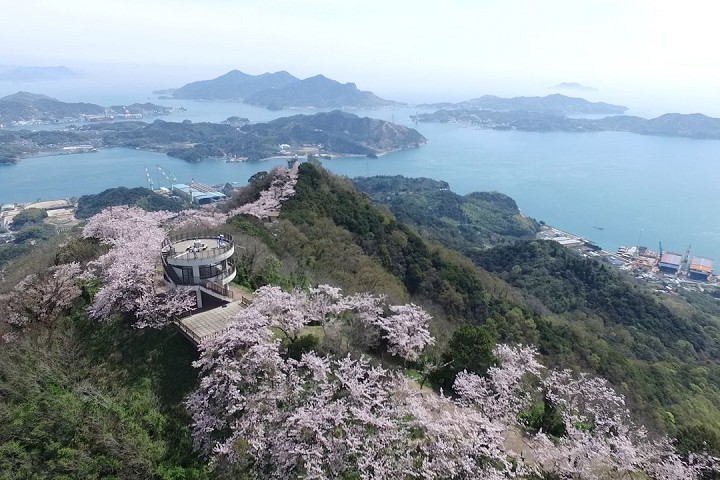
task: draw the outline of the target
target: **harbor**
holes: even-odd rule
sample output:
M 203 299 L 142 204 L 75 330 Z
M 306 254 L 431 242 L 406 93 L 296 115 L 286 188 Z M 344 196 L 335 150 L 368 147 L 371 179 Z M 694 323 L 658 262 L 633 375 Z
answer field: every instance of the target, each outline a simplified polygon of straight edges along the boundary
M 691 246 L 682 254 L 663 250 L 662 243 L 659 243 L 659 251 L 653 251 L 644 246 L 639 245 L 627 247 L 622 245 L 614 252 L 604 250 L 592 241 L 586 238 L 545 225 L 537 235 L 537 239 L 554 241 L 586 258 L 591 258 L 611 265 L 632 276 L 637 280 L 655 287 L 656 292 L 674 293 L 679 289 L 702 292 L 720 289 L 719 277 L 714 274 L 714 259 L 693 255 Z

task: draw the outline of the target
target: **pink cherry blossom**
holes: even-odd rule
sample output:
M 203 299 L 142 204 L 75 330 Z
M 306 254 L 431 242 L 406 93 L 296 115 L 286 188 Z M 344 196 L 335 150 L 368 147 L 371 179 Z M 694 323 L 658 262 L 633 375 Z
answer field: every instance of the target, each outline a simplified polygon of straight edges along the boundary
M 164 292 L 162 281 L 157 272 L 157 264 L 160 258 L 160 248 L 167 234 L 161 224 L 173 216 L 166 212 L 149 212 L 133 207 L 111 207 L 92 217 L 82 232 L 84 236 L 97 238 L 111 246 L 109 252 L 98 259 L 94 264 L 98 268 L 103 285 L 97 293 L 90 309 L 91 316 L 101 320 L 109 320 L 114 313 L 132 314 L 135 318 L 134 326 L 139 328 L 150 327 L 160 328 L 170 322 L 173 316 L 193 308 L 196 299 L 190 291 L 176 289 Z
M 77 284 L 81 271 L 80 263 L 71 263 L 52 267 L 42 274 L 33 274 L 26 277 L 8 294 L 0 296 L 0 305 L 4 305 L 7 313 L 6 322 L 16 328 L 21 330 L 35 323 L 50 324 L 59 318 L 75 301 L 80 296 L 81 291 Z

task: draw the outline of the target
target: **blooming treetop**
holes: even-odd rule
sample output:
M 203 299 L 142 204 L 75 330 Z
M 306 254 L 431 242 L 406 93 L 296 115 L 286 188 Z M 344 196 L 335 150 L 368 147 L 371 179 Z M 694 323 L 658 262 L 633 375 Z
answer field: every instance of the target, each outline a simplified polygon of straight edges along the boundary
M 226 223 L 228 219 L 228 215 L 214 210 L 207 210 L 187 209 L 180 212 L 165 222 L 166 226 L 174 230 L 185 229 L 207 229 L 220 227 Z
M 27 328 L 33 322 L 48 324 L 53 322 L 80 296 L 81 291 L 77 284 L 82 270 L 78 262 L 51 267 L 44 275 L 33 274 L 26 277 L 9 293 L 5 295 L 0 295 L 0 305 L 4 305 L 7 312 L 7 323 L 20 330 Z
M 604 379 L 583 374 L 575 375 L 569 370 L 543 372 L 544 368 L 536 360 L 535 348 L 498 345 L 494 352 L 502 365 L 488 369 L 487 378 L 465 372 L 458 375 L 453 387 L 460 396 L 459 402 L 466 406 L 473 406 L 504 423 L 506 429 L 512 426 L 520 410 L 528 406 L 533 385 L 539 383 L 539 389 L 546 402 L 561 412 L 566 434 L 559 438 L 552 438 L 542 431 L 531 436 L 530 445 L 537 464 L 535 468 L 565 478 L 600 479 L 629 477 L 638 472 L 644 472 L 657 479 L 686 479 L 699 478 L 703 470 L 717 461 L 709 457 L 698 457 L 688 463 L 681 460 L 666 437 L 650 441 L 645 430 L 634 424 L 626 407 L 623 396 L 614 391 Z M 535 383 L 526 381 L 534 376 Z
M 136 318 L 135 326 L 139 328 L 150 327 L 161 327 L 169 322 L 172 316 L 191 309 L 194 305 L 195 299 L 188 291 L 173 289 L 161 295 L 156 288 L 156 264 L 158 260 L 160 247 L 167 234 L 160 224 L 168 219 L 173 215 L 166 212 L 148 212 L 135 207 L 111 207 L 92 217 L 82 232 L 84 236 L 98 238 L 111 246 L 110 251 L 95 262 L 103 281 L 103 285 L 96 295 L 90 310 L 91 316 L 101 320 L 108 320 L 114 312 L 133 314 Z
M 230 216 L 241 214 L 248 214 L 263 219 L 279 212 L 281 205 L 295 194 L 295 188 L 298 178 L 299 163 L 297 161 L 291 168 L 279 167 L 274 168 L 271 173 L 273 178 L 268 189 L 261 192 L 258 200 L 244 205 L 229 212 Z
M 322 285 L 305 291 L 297 289 L 289 293 L 276 286 L 264 286 L 255 291 L 252 305 L 240 314 L 241 317 L 248 314 L 247 309 L 264 318 L 268 324 L 283 331 L 289 338 L 294 339 L 299 331 L 306 325 L 311 323 L 323 326 L 345 314 L 352 314 L 368 329 L 376 330 L 378 338 L 386 339 L 389 353 L 407 360 L 416 360 L 421 352 L 428 346 L 434 344 L 434 339 L 428 331 L 428 324 L 431 317 L 419 307 L 413 304 L 397 306 L 385 306 L 385 298 L 366 294 L 344 296 L 339 288 L 326 285 Z M 384 315 L 385 307 L 390 311 L 390 315 Z
M 513 473 L 501 452 L 502 431 L 476 410 L 468 410 L 466 417 L 453 414 L 456 407 L 449 399 L 432 394 L 426 396 L 396 372 L 372 364 L 364 359 L 321 357 L 314 353 L 306 353 L 298 360 L 284 358 L 281 353 L 280 342 L 273 334 L 274 320 L 252 307 L 244 311 L 227 332 L 211 339 L 201 346 L 201 358 L 195 363 L 202 375 L 200 386 L 186 402 L 192 415 L 195 447 L 218 463 L 224 462 L 246 468 L 254 478 L 296 478 L 323 479 L 355 474 L 362 478 L 440 478 L 457 477 L 504 478 L 501 473 Z
M 272 334 L 273 319 L 250 308 L 227 331 L 202 345 L 200 358 L 195 364 L 201 371 L 201 384 L 186 402 L 192 416 L 195 447 L 215 462 L 239 466 L 256 478 L 296 478 L 321 479 L 348 476 L 381 479 L 410 478 L 484 478 L 495 479 L 549 473 L 565 478 L 617 478 L 627 473 L 643 471 L 659 479 L 695 479 L 711 459 L 704 458 L 690 465 L 681 461 L 665 439 L 651 442 L 628 418 L 622 400 L 603 380 L 582 375 L 576 378 L 567 371 L 548 372 L 537 362 L 534 348 L 499 345 L 494 352 L 502 363 L 490 369 L 486 378 L 467 373 L 458 377 L 455 387 L 459 398 L 452 399 L 413 387 L 400 373 L 376 366 L 364 359 L 322 357 L 308 352 L 299 361 L 282 357 L 279 340 Z M 519 431 L 516 413 L 527 405 L 527 390 L 536 391 L 538 383 L 543 394 L 562 411 L 569 435 L 555 440 L 541 432 L 531 436 L 532 456 L 528 463 L 504 447 L 505 436 L 512 430 Z M 585 422 L 593 428 L 580 427 Z
M 222 225 L 233 215 L 248 214 L 261 218 L 266 218 L 279 211 L 281 204 L 295 194 L 294 187 L 298 179 L 298 163 L 291 168 L 276 167 L 273 171 L 273 179 L 269 188 L 261 193 L 258 200 L 225 214 L 212 211 L 185 210 L 179 213 L 161 212 L 147 212 L 135 207 L 109 207 L 91 218 L 83 231 L 84 237 L 98 239 L 110 245 L 112 249 L 94 264 L 100 268 L 103 286 L 96 296 L 91 311 L 92 316 L 99 319 L 108 319 L 113 312 L 133 313 L 137 319 L 135 327 L 160 327 L 166 324 L 172 315 L 188 310 L 194 306 L 194 300 L 188 292 L 176 289 L 160 295 L 154 284 L 154 269 L 159 253 L 159 249 L 168 228 L 184 228 L 201 226 L 210 228 Z

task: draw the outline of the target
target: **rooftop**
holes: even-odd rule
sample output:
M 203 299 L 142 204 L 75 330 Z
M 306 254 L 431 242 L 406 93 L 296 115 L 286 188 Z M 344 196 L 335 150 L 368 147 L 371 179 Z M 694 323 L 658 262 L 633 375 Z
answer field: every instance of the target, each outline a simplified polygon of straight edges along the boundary
M 708 258 L 693 256 L 690 262 L 689 270 L 702 273 L 712 274 L 714 266 L 714 261 Z
M 677 266 L 679 267 L 682 262 L 682 257 L 681 255 L 669 252 L 664 252 L 660 260 L 660 264 L 664 264 L 668 265 Z

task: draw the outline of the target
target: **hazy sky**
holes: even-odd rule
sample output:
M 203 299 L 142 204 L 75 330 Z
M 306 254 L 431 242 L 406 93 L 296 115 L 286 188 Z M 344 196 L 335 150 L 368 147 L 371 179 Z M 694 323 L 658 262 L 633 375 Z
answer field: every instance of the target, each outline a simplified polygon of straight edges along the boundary
M 126 77 L 157 88 L 176 86 L 194 80 L 213 77 L 235 68 L 254 74 L 283 69 L 301 77 L 322 73 L 341 81 L 355 81 L 360 88 L 400 100 L 457 99 L 489 93 L 512 94 L 546 94 L 549 86 L 568 80 L 598 87 L 602 98 L 631 94 L 672 104 L 701 105 L 705 102 L 720 106 L 720 94 L 714 93 L 720 82 L 720 49 L 718 43 L 719 2 L 688 0 L 447 0 L 443 1 L 345 0 L 53 0 L 0 0 L 0 64 L 64 65 L 88 71 L 120 71 L 100 64 L 121 64 Z

